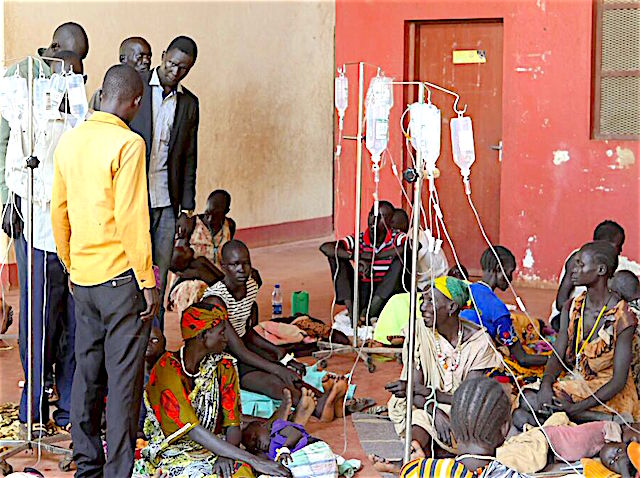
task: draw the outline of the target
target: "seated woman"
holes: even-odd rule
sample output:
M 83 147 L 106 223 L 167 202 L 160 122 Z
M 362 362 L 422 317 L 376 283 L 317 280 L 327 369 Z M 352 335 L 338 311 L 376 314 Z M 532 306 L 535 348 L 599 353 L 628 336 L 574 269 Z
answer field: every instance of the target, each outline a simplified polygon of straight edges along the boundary
M 455 453 L 456 449 L 451 439 L 450 408 L 454 392 L 465 379 L 483 375 L 500 363 L 483 329 L 477 325 L 461 319 L 458 312 L 469 300 L 468 284 L 452 277 L 441 277 L 435 280 L 433 289 L 429 288 L 423 294 L 421 308 L 423 320 L 416 321 L 416 369 L 414 375 L 414 390 L 412 434 L 412 446 L 417 453 L 430 448 L 432 439 L 436 446 L 450 453 Z M 400 380 L 388 384 L 385 388 L 393 394 L 388 404 L 389 416 L 393 422 L 398 435 L 403 435 L 405 428 L 408 346 L 406 340 L 403 352 L 403 368 Z
M 481 315 L 480 319 L 474 307 L 460 313 L 461 317 L 484 327 L 497 344 L 508 348 L 511 356 L 518 364 L 524 367 L 543 366 L 546 362 L 548 357 L 543 355 L 535 355 L 526 353 L 514 329 L 511 313 L 506 306 L 497 296 L 494 292 L 496 288 L 505 291 L 508 287 L 508 281 L 512 281 L 512 276 L 516 268 L 516 260 L 512 253 L 505 247 L 497 245 L 494 248 L 502 265 L 502 269 L 491 248 L 487 248 L 483 253 L 480 260 L 482 271 L 482 280 L 470 285 L 471 293 Z M 503 268 L 506 276 L 502 273 Z
M 404 337 L 401 333 L 407 324 L 410 310 L 410 293 L 400 293 L 391 297 L 383 309 L 375 325 L 373 340 L 368 342 L 370 347 L 382 347 L 390 345 L 395 346 L 402 346 L 404 342 Z M 447 275 L 454 278 L 459 272 L 457 267 L 453 267 L 448 271 Z M 417 306 L 419 309 L 421 302 L 421 294 L 418 294 L 418 302 Z M 417 319 L 421 314 L 417 308 L 416 313 Z M 461 266 L 464 270 L 465 276 L 467 273 L 466 268 Z
M 133 477 L 149 477 L 161 470 L 173 478 L 253 477 L 255 472 L 281 477 L 291 477 L 290 471 L 277 463 L 257 457 L 239 448 L 241 439 L 240 424 L 241 419 L 239 381 L 232 358 L 222 354 L 227 344 L 224 324 L 229 320 L 225 310 L 219 307 L 199 303 L 186 308 L 181 319 L 181 332 L 185 343 L 178 352 L 166 352 L 153 367 L 144 396 L 147 409 L 145 433 L 149 438 L 149 443 L 141 452 L 142 458 L 135 462 Z
M 294 405 L 299 403 L 303 387 L 311 389 L 310 385 L 303 383 L 302 376 L 306 370 L 304 365 L 294 360 L 288 360 L 284 350 L 261 337 L 253 329 L 258 320 L 258 308 L 256 300 L 259 286 L 251 276 L 252 271 L 250 253 L 245 244 L 237 240 L 233 240 L 224 245 L 222 252 L 222 269 L 224 273 L 224 279 L 206 290 L 202 301 L 217 306 L 227 311 L 229 320 L 225 325 L 227 333 L 229 351 L 238 361 L 238 371 L 242 389 L 264 395 L 277 400 L 283 400 L 283 389 L 288 389 L 291 393 Z M 318 397 L 318 404 L 314 413 L 322 421 L 333 421 L 335 414 L 328 398 L 332 391 L 337 395 L 333 400 L 340 400 L 347 391 L 335 383 L 331 389 L 325 387 L 324 395 L 316 389 L 312 390 Z
M 584 245 L 577 253 L 571 275 L 574 286 L 586 286 L 586 291 L 564 305 L 562 312 L 560 332 L 555 345 L 556 352 L 575 373 L 558 379 L 563 368 L 555 353 L 549 358 L 538 393 L 525 392 L 532 407 L 543 415 L 553 411 L 565 411 L 574 422 L 612 419 L 611 409 L 636 421 L 640 419 L 640 404 L 631 373 L 632 343 L 637 320 L 626 303 L 608 289 L 607 284 L 617 267 L 617 251 L 606 241 L 596 241 Z M 535 424 L 530 412 L 523 403 L 514 413 L 514 425 L 521 429 L 525 423 Z
M 205 212 L 190 219 L 186 230 L 180 231 L 174 249 L 171 266 L 171 271 L 175 273 L 177 277 L 170 290 L 169 299 L 170 307 L 176 309 L 179 314 L 191 304 L 199 301 L 206 288 L 222 279 L 223 274 L 220 268 L 222 246 L 233 238 L 236 228 L 234 220 L 226 217 L 230 210 L 231 197 L 227 191 L 221 190 L 215 190 L 209 195 Z

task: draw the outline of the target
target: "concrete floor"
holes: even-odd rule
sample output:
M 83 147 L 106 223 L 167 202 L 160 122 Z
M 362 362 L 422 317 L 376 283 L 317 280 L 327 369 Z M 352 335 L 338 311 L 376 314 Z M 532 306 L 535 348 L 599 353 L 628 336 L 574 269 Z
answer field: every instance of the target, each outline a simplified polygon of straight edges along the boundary
M 291 291 L 306 290 L 310 294 L 310 315 L 328 321 L 333 294 L 330 273 L 325 259 L 317 249 L 323 239 L 318 239 L 297 243 L 259 248 L 252 251 L 252 260 L 255 267 L 260 270 L 264 285 L 259 294 L 258 299 L 262 319 L 266 320 L 270 313 L 270 293 L 275 283 L 279 283 L 284 293 L 284 313 L 290 313 Z M 330 444 L 335 453 L 341 454 L 346 458 L 362 459 L 363 467 L 358 476 L 367 478 L 380 476 L 371 466 L 363 452 L 351 420 L 347 418 L 327 424 L 311 421 L 308 427 L 309 432 Z M 398 378 L 401 366 L 394 361 L 377 363 L 377 371 L 371 375 L 361 361 L 354 372 L 354 382 L 357 386 L 356 397 L 373 397 L 379 404 L 385 404 L 390 396 L 384 389 L 384 384 Z M 0 352 L 0 403 L 19 400 L 20 391 L 17 385 L 23 376 L 16 347 L 12 350 Z M 48 478 L 69 477 L 73 474 L 58 471 L 56 458 L 45 453 L 37 465 L 37 454 L 26 452 L 9 460 L 16 470 L 21 470 L 26 466 L 37 466 Z M 544 318 L 548 316 L 549 306 L 555 294 L 550 290 L 519 287 L 519 292 L 533 316 Z M 169 349 L 177 349 L 181 343 L 177 315 L 168 312 L 166 330 Z M 354 355 L 332 357 L 329 361 L 328 370 L 345 374 L 353 367 Z M 11 291 L 8 302 L 15 307 L 17 320 L 17 291 Z M 507 302 L 515 303 L 508 294 L 503 295 Z M 15 323 L 8 333 L 17 333 L 17 327 Z M 346 432 L 346 452 L 345 447 L 345 428 Z

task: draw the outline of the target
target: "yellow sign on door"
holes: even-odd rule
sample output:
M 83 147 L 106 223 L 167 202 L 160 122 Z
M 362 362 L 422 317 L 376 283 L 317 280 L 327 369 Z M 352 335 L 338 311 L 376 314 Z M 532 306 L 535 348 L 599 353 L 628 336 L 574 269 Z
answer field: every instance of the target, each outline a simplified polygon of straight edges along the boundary
M 486 63 L 486 50 L 453 50 L 453 64 L 467 64 Z

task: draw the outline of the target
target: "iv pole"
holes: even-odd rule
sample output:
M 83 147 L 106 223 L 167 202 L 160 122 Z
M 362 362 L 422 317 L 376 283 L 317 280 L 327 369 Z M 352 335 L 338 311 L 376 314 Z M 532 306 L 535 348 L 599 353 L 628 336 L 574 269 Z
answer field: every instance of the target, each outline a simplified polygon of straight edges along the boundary
M 27 422 L 26 439 L 10 440 L 0 440 L 0 447 L 10 448 L 0 454 L 0 471 L 7 474 L 12 472 L 11 466 L 5 460 L 23 451 L 39 448 L 51 453 L 71 457 L 71 450 L 53 445 L 58 442 L 68 440 L 68 436 L 59 434 L 34 440 L 32 427 L 33 423 L 33 329 L 33 295 L 34 291 L 33 268 L 33 200 L 34 170 L 39 166 L 39 159 L 34 156 L 33 105 L 33 82 L 34 78 L 33 67 L 35 59 L 29 55 L 28 60 L 28 75 L 27 79 L 28 91 L 27 126 L 29 156 L 26 160 L 26 166 L 28 171 L 26 228 L 27 258 L 27 281 L 28 285 L 27 304 L 27 375 L 26 379 L 27 395 Z M 56 61 L 63 60 L 45 57 L 40 58 Z
M 422 184 L 424 179 L 425 167 L 421 151 L 416 149 L 416 170 L 417 178 L 413 187 L 411 273 L 410 309 L 408 320 L 408 332 L 409 336 L 408 353 L 407 388 L 406 394 L 407 406 L 405 424 L 404 463 L 408 462 L 410 458 L 412 435 L 412 406 L 414 394 L 413 385 L 415 353 L 415 325 L 417 306 L 417 256 L 419 237 Z M 361 203 L 362 163 L 362 135 L 364 96 L 364 68 L 365 62 L 359 62 L 358 115 L 358 122 L 357 137 L 344 135 L 342 139 L 357 140 L 356 155 L 356 180 L 355 219 L 354 276 L 354 295 L 352 323 L 354 332 L 353 347 L 346 347 L 339 349 L 339 353 L 347 353 L 353 351 L 359 354 L 368 352 L 385 353 L 386 348 L 357 348 L 357 328 L 359 316 L 359 278 L 358 269 Z M 391 85 L 418 85 L 418 103 L 424 103 L 424 93 L 426 87 L 430 87 L 455 97 L 453 108 L 454 112 L 461 116 L 467 111 L 467 104 L 463 110 L 458 110 L 459 95 L 453 91 L 431 82 L 421 81 L 395 82 L 391 81 Z M 435 189 L 435 179 L 431 171 L 428 175 L 430 189 Z M 367 362 L 369 366 L 372 372 L 371 365 Z

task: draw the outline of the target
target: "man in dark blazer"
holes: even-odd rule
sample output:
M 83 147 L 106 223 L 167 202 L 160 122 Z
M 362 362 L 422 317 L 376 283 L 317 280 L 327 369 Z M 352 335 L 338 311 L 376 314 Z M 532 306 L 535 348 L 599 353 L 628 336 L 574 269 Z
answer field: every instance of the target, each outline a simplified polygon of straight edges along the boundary
M 151 217 L 151 233 L 154 265 L 159 267 L 162 299 L 166 288 L 167 275 L 171 260 L 176 230 L 184 227 L 188 218 L 194 215 L 195 203 L 195 190 L 197 159 L 197 137 L 199 121 L 199 105 L 197 97 L 180 84 L 195 63 L 197 56 L 197 46 L 191 38 L 180 36 L 173 40 L 162 54 L 162 60 L 159 66 L 151 71 L 142 73 L 144 88 L 142 103 L 138 114 L 129 126 L 143 137 L 146 144 L 146 159 Z M 164 328 L 164 307 L 162 307 L 159 319 L 161 328 Z

